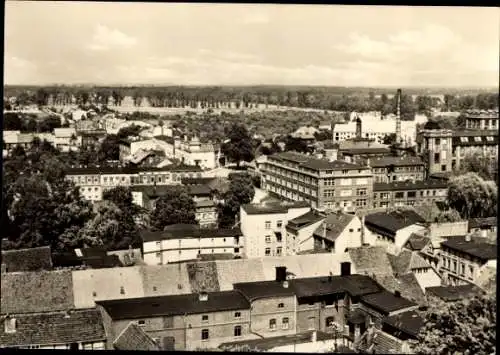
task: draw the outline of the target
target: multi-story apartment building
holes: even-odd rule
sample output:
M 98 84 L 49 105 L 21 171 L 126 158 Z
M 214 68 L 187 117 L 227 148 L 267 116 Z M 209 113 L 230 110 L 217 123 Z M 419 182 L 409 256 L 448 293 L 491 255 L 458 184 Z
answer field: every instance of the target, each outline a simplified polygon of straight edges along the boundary
M 422 138 L 418 151 L 422 155 L 427 167 L 428 175 L 431 175 L 437 173 L 450 172 L 452 169 L 452 143 L 453 131 L 451 130 L 439 129 L 441 130 L 423 130 L 419 133 Z
M 449 285 L 461 285 L 469 283 L 475 283 L 487 266 L 496 269 L 497 263 L 497 246 L 484 238 L 468 235 L 457 237 L 452 237 L 442 242 L 440 255 L 439 270 L 443 275 L 445 283 Z
M 397 181 L 408 181 L 406 180 L 417 181 L 424 180 L 425 176 L 425 165 L 421 158 L 418 157 L 403 156 L 399 157 L 384 157 L 370 160 L 369 163 L 372 168 L 373 178 L 375 183 L 381 182 L 386 183 Z
M 75 128 L 54 128 L 54 144 L 56 148 L 64 152 L 73 151 L 78 150 L 81 145 L 81 137 L 77 137 L 77 133 Z
M 429 179 L 429 180 L 409 182 L 374 183 L 373 190 L 373 208 L 390 208 L 404 206 L 414 206 L 430 204 L 437 202 L 445 201 L 447 197 L 448 187 L 446 181 Z
M 69 169 L 66 174 L 66 178 L 73 182 L 78 186 L 83 197 L 88 200 L 94 201 L 98 201 L 102 200 L 102 192 L 119 186 L 160 185 L 180 185 L 182 178 L 202 177 L 201 168 L 192 166 L 170 165 L 162 168 L 105 167 L 74 167 Z
M 253 339 L 259 337 L 250 332 L 250 305 L 247 299 L 238 291 L 223 291 L 217 292 L 137 298 L 117 300 L 101 301 L 97 302 L 97 308 L 101 311 L 108 339 L 108 345 L 112 343 L 131 322 L 135 322 L 165 350 L 195 350 L 207 348 L 214 348 L 225 342 L 244 339 Z
M 284 200 L 293 201 L 306 201 L 315 209 L 342 209 L 349 211 L 371 205 L 372 187 L 372 176 L 371 169 L 364 165 L 348 163 L 344 161 L 332 161 L 317 159 L 301 154 L 289 152 L 285 152 L 269 156 L 262 169 L 262 188 Z
M 485 130 L 498 130 L 499 126 L 499 114 L 498 110 L 470 110 L 465 112 L 466 118 L 466 129 Z
M 241 231 L 244 237 L 245 249 L 245 257 L 250 258 L 269 256 L 281 256 L 294 254 L 289 245 L 292 242 L 287 239 L 286 225 L 288 221 L 309 212 L 311 208 L 307 202 L 296 202 L 294 203 L 285 203 L 249 204 L 240 206 L 240 221 Z
M 453 133 L 452 144 L 452 169 L 460 169 L 463 160 L 470 155 L 477 153 L 481 154 L 493 160 L 498 160 L 498 130 L 485 130 L 483 131 L 457 131 Z
M 196 225 L 177 224 L 168 226 L 162 231 L 143 231 L 141 235 L 143 242 L 143 258 L 145 263 L 149 265 L 163 265 L 168 263 L 185 261 L 197 259 L 202 254 L 232 254 L 236 256 L 244 255 L 244 245 L 242 233 L 239 228 L 229 229 L 203 229 Z

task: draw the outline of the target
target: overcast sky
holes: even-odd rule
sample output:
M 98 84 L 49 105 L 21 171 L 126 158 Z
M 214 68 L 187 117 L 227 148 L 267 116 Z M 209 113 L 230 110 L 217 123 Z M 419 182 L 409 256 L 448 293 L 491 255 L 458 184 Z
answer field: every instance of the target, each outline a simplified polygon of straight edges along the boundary
M 117 3 L 38 2 L 6 2 L 5 29 L 5 84 L 85 83 L 106 84 L 179 84 L 208 85 L 239 84 L 243 85 L 262 84 L 352 86 L 498 86 L 499 68 L 500 15 L 499 8 L 345 6 L 333 5 L 268 5 Z

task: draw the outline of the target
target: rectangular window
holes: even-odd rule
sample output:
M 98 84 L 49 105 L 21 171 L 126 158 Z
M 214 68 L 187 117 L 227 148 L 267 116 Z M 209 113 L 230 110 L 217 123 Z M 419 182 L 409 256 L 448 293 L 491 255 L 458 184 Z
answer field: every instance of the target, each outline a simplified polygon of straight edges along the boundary
M 240 337 L 242 334 L 242 330 L 241 326 L 235 326 L 234 329 L 234 336 L 236 337 Z
M 282 254 L 282 247 L 277 247 L 276 251 L 276 255 L 279 256 L 283 255 Z
M 396 192 L 395 194 L 395 198 L 400 198 L 398 199 L 403 198 L 404 198 L 404 192 Z
M 201 335 L 201 339 L 204 340 L 208 340 L 209 338 L 209 330 L 207 329 L 202 329 Z
M 274 330 L 276 329 L 276 319 L 270 319 L 269 324 L 269 329 Z
M 440 162 L 440 153 L 434 153 L 434 162 L 435 164 L 439 164 Z
M 407 197 L 410 198 L 415 198 L 416 196 L 416 192 L 414 191 L 408 191 L 407 193 Z
M 202 315 L 202 322 L 207 322 L 208 320 L 208 315 Z
M 270 221 L 266 221 L 265 224 L 265 229 L 271 229 L 271 222 Z
M 241 318 L 241 312 L 235 312 L 234 315 L 235 318 Z
M 266 244 L 267 243 L 271 243 L 271 236 L 266 236 L 265 239 Z
M 289 319 L 290 318 L 286 317 L 282 319 L 282 329 L 287 330 L 285 329 L 289 329 Z
M 282 226 L 282 222 L 283 221 L 279 220 L 277 222 L 277 228 L 281 228 Z
M 271 254 L 271 249 L 270 248 L 266 248 L 265 251 L 265 256 L 270 256 Z
M 145 324 L 145 320 L 139 320 L 138 323 L 139 326 L 144 326 Z

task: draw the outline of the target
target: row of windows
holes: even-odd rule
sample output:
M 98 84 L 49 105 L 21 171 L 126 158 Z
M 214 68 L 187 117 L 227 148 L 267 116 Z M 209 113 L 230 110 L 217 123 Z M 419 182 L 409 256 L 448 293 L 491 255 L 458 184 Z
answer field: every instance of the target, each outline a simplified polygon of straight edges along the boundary
M 471 280 L 473 279 L 474 273 L 474 267 L 470 265 L 469 265 L 468 269 L 468 273 L 466 275 L 466 267 L 465 263 L 462 262 L 458 265 L 457 261 L 447 257 L 443 256 L 442 257 L 441 259 L 442 263 L 442 267 L 456 274 L 458 274 L 463 277 L 467 277 Z
M 437 196 L 437 192 L 438 190 L 423 190 L 418 192 L 420 197 L 429 196 Z M 390 193 L 384 193 L 386 192 L 382 193 L 374 193 L 374 199 L 389 199 L 390 197 Z M 405 198 L 405 192 L 404 191 L 400 191 L 398 192 L 394 192 L 394 197 L 398 199 L 403 198 Z M 407 190 L 406 195 L 409 198 L 413 198 L 417 197 L 417 191 L 408 191 Z M 439 190 L 442 193 L 439 195 L 444 195 L 446 192 L 446 190 Z
M 237 247 L 233 249 L 234 253 L 237 254 L 240 252 L 240 248 L 238 247 Z M 156 252 L 156 258 L 161 258 L 161 252 Z M 182 255 L 182 250 L 178 250 L 178 254 L 181 255 Z M 227 249 L 225 247 L 222 252 L 225 253 L 227 252 Z M 211 249 L 211 252 L 212 254 L 215 253 L 215 249 Z M 198 253 L 200 256 L 201 252 L 201 249 L 198 249 Z
M 106 176 L 102 177 L 103 184 L 107 185 L 111 185 L 115 183 L 128 183 L 129 181 L 133 184 L 150 183 L 161 183 L 169 181 L 171 179 L 174 181 L 178 181 L 182 178 L 187 178 L 202 177 L 202 173 L 191 173 L 179 174 L 175 173 L 171 175 L 167 174 L 148 176 L 129 176 L 131 175 L 123 176 Z M 67 177 L 76 184 L 100 184 L 100 176 L 69 176 Z
M 282 237 L 281 233 L 277 233 L 275 234 L 276 238 L 276 242 L 281 243 L 282 241 Z M 265 242 L 267 243 L 271 243 L 272 241 L 272 240 L 271 236 L 267 235 L 266 237 L 265 235 Z
M 284 331 L 285 330 L 289 329 L 289 319 L 288 317 L 283 317 L 285 318 L 282 318 L 281 327 Z M 269 320 L 269 329 L 272 330 L 276 330 L 277 328 L 277 320 L 274 318 Z
M 265 229 L 267 230 L 271 229 L 271 221 L 265 221 Z M 276 223 L 276 227 L 278 228 L 282 228 L 283 223 L 282 220 L 278 220 Z
M 274 256 L 281 256 L 282 254 L 282 247 L 277 247 Z M 272 256 L 272 249 L 268 247 L 266 248 L 265 249 L 265 256 Z

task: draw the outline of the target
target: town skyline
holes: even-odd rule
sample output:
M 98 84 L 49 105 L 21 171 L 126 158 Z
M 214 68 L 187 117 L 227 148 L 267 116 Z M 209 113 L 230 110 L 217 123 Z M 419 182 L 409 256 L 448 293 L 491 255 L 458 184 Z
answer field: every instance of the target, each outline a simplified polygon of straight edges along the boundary
M 292 5 L 168 4 L 126 3 L 6 2 L 4 85 L 52 85 L 56 84 L 111 85 L 248 86 L 320 86 L 393 88 L 397 87 L 490 88 L 498 86 L 499 16 L 488 8 L 413 7 Z M 27 28 L 38 28 L 27 40 Z M 145 14 L 137 19 L 138 10 Z M 469 26 L 473 21 L 481 25 Z

